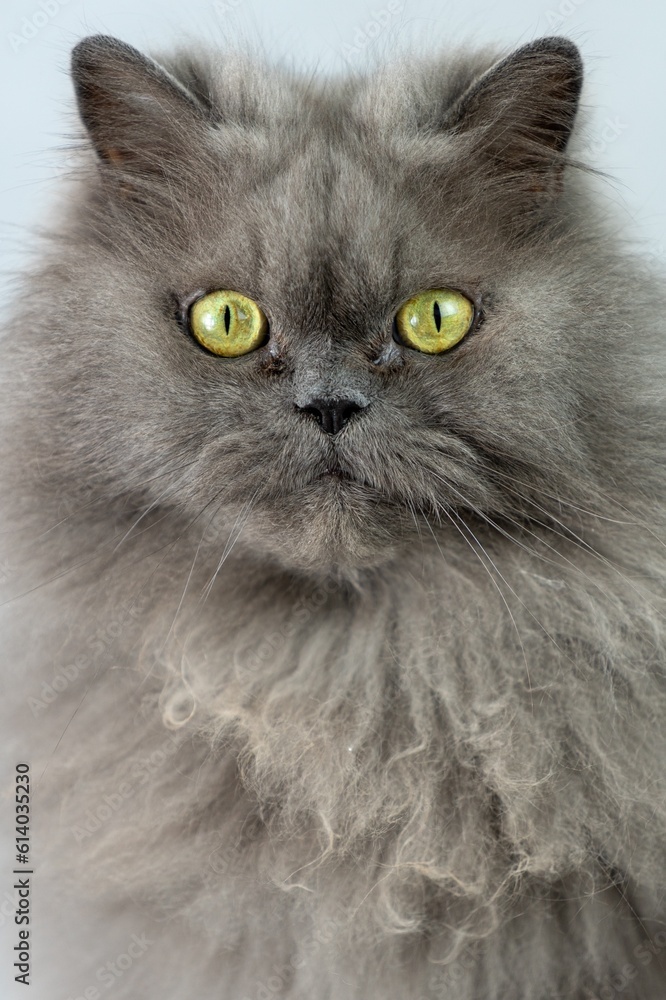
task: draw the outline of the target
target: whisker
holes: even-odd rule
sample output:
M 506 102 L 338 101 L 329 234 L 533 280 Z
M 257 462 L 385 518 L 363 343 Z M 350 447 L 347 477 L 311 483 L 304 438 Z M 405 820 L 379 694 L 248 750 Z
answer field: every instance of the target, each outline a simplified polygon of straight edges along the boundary
M 661 617 L 662 613 L 649 602 L 649 591 L 643 592 L 620 568 L 604 555 L 598 551 L 572 529 L 561 521 L 540 505 L 526 497 L 518 491 L 509 487 L 510 492 L 543 513 L 564 529 L 562 532 L 556 530 L 551 524 L 532 518 L 532 523 L 536 524 L 553 534 L 579 547 L 614 573 L 639 597 L 654 614 Z M 599 590 L 607 599 L 611 596 L 599 583 L 579 566 L 527 527 L 512 521 L 516 526 L 522 528 L 559 556 L 566 563 L 579 573 L 585 579 Z M 490 521 L 498 531 L 502 529 Z
M 99 549 L 92 556 L 69 567 L 28 589 L 7 599 L 6 601 L 0 603 L 1 608 L 17 600 L 21 599 L 34 593 L 42 587 L 54 583 L 81 568 L 99 559 L 115 554 L 119 547 L 136 527 L 138 523 L 150 510 L 155 508 L 160 499 L 168 492 L 170 488 L 176 489 L 179 483 L 175 482 L 160 494 L 157 501 L 150 505 L 124 535 L 116 542 L 120 531 L 116 532 L 111 539 L 100 544 Z M 149 530 L 154 527 L 163 520 L 170 515 L 174 511 L 167 511 L 164 516 L 160 518 L 143 531 Z M 177 467 L 177 470 L 169 470 L 170 472 L 177 471 L 195 464 L 195 460 Z M 159 546 L 147 555 L 158 553 L 164 546 Z M 54 526 L 35 538 L 42 537 L 56 526 Z M 63 523 L 74 514 L 70 514 L 59 523 Z M 102 499 L 101 497 L 85 506 L 90 506 L 94 502 L 98 502 Z M 161 478 L 160 476 L 153 477 L 153 479 Z M 117 494 L 118 498 L 123 494 Z
M 421 528 L 418 521 L 416 512 L 414 504 L 410 498 L 406 498 L 406 503 L 409 509 L 416 528 L 418 534 L 420 539 L 422 540 L 422 535 Z
M 241 535 L 250 514 L 259 490 L 256 490 L 250 498 L 243 506 L 237 517 L 215 571 L 211 579 L 202 592 L 202 604 L 204 604 L 210 593 L 221 568 L 235 546 Z
M 538 553 L 523 544 L 509 533 L 505 531 L 484 513 L 468 500 L 448 482 L 445 484 L 455 491 L 465 504 L 506 538 L 512 541 L 532 555 L 540 557 Z M 537 617 L 533 613 L 530 608 L 526 605 L 504 577 L 502 578 L 517 599 L 563 656 L 573 664 L 574 660 L 558 643 Z M 543 543 L 598 589 L 605 598 L 612 599 L 611 595 L 606 592 L 596 581 L 582 570 L 573 562 L 534 533 L 530 532 L 539 541 Z M 658 615 L 660 613 L 655 609 L 651 609 Z M 591 554 L 595 554 L 593 549 Z
M 525 545 L 508 532 L 498 525 L 459 491 L 440 477 L 437 477 L 454 491 L 460 498 L 464 504 L 506 538 L 516 544 L 530 555 L 539 558 L 544 558 L 532 548 Z M 509 589 L 527 612 L 556 648 L 569 662 L 574 663 L 573 659 L 560 645 L 554 637 L 544 625 L 534 614 L 509 583 L 484 549 L 484 553 Z M 577 567 L 575 563 L 568 559 L 534 533 L 530 532 L 536 540 L 544 543 L 566 562 L 595 584 L 595 581 Z M 480 541 L 469 526 L 460 517 L 458 513 L 454 511 L 455 516 L 459 518 L 465 526 L 473 535 L 477 544 L 481 545 Z M 544 560 L 553 565 L 559 565 L 552 560 Z M 597 584 L 602 593 L 607 596 L 601 587 Z M 518 528 L 522 526 L 512 521 Z
M 165 496 L 172 495 L 174 491 L 178 489 L 180 482 L 171 483 L 149 504 L 132 524 L 112 550 L 114 554 L 120 547 L 130 536 L 139 523 L 153 510 L 157 507 Z
M 237 516 L 214 572 L 200 594 L 195 611 L 192 615 L 190 624 L 182 642 L 182 652 L 183 658 L 188 641 L 209 597 L 218 574 L 238 541 L 246 524 L 256 499 L 260 492 L 258 488 L 251 497 L 243 505 Z M 162 647 L 164 647 L 175 626 L 192 574 L 197 555 L 206 530 L 204 529 L 179 604 Z M 221 503 L 213 513 L 208 523 L 210 524 L 221 507 Z M 182 659 L 181 661 L 181 676 L 182 674 Z
M 562 568 L 562 563 L 566 564 L 584 579 L 595 587 L 604 597 L 611 599 L 611 594 L 597 581 L 571 559 L 525 525 L 506 515 L 502 515 L 520 530 L 526 532 L 556 555 L 561 562 L 550 560 L 541 553 L 530 547 L 525 545 L 495 522 L 492 518 L 466 498 L 447 480 L 433 473 L 436 478 L 459 496 L 465 505 L 494 529 L 528 553 L 550 565 Z M 575 531 L 544 508 L 518 491 L 508 487 L 513 494 L 533 506 L 562 527 L 563 531 L 558 531 L 550 525 L 539 520 L 532 519 L 532 523 L 537 524 L 553 534 L 579 547 L 614 573 L 641 598 L 655 615 L 661 617 L 662 613 L 649 602 L 649 593 L 644 592 L 617 566 L 580 536 Z
M 486 571 L 493 584 L 497 590 L 506 608 L 514 627 L 522 651 L 532 706 L 534 709 L 531 681 L 525 648 L 514 616 L 501 588 L 476 549 L 459 526 L 455 523 L 454 514 L 470 534 L 474 540 L 488 558 L 486 551 L 469 527 L 452 509 L 444 505 L 443 511 L 468 545 Z M 425 519 L 438 549 L 444 559 L 444 554 L 427 517 Z M 493 566 L 492 560 L 489 560 Z
M 164 649 L 172 633 L 185 598 L 194 570 L 197 559 L 207 530 L 222 506 L 221 502 L 214 510 L 204 527 L 201 534 L 191 565 L 173 620 L 160 649 Z M 221 496 L 221 489 L 206 506 L 207 507 Z
M 122 492 L 111 491 L 97 496 L 79 507 L 48 527 L 38 534 L 34 536 L 34 540 L 39 540 L 69 520 L 98 503 L 111 500 L 119 500 L 127 490 L 123 488 Z M 196 464 L 196 459 L 168 469 L 156 475 L 134 483 L 130 478 L 127 485 L 134 489 L 140 488 L 165 476 L 182 470 Z M 6 529 L 6 533 L 13 532 L 14 528 Z
M 493 469 L 493 474 L 513 482 L 528 489 L 537 492 L 550 499 L 554 500 L 560 505 L 566 506 L 597 519 L 620 525 L 632 525 L 639 527 L 648 532 L 658 541 L 660 545 L 666 547 L 666 542 L 655 533 L 649 524 L 644 522 L 618 500 L 602 491 L 598 491 L 600 498 L 617 507 L 629 516 L 629 520 L 619 520 L 582 506 L 569 499 L 565 499 L 546 490 L 541 487 L 537 487 L 505 472 L 498 469 Z
M 219 495 L 218 492 L 184 528 L 182 532 L 168 543 L 144 555 L 137 563 L 166 548 L 165 553 L 135 593 L 134 599 L 129 606 L 130 609 L 135 605 L 140 595 L 147 586 L 167 557 L 171 548 L 178 542 Z M 37 785 L 41 782 L 62 741 L 84 702 L 93 685 L 100 675 L 104 666 L 101 662 L 88 680 L 83 694 L 56 743 L 47 762 L 38 780 Z M 142 679 L 134 690 L 138 692 L 151 675 L 152 669 Z

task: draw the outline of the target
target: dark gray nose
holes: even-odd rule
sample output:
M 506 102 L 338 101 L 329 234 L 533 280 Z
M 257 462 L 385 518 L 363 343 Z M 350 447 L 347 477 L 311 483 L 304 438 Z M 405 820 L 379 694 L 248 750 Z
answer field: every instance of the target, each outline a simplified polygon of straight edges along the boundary
M 312 398 L 307 404 L 297 407 L 298 411 L 313 415 L 324 432 L 334 435 L 340 432 L 353 414 L 361 411 L 366 408 L 367 404 L 362 405 L 351 399 L 340 399 Z

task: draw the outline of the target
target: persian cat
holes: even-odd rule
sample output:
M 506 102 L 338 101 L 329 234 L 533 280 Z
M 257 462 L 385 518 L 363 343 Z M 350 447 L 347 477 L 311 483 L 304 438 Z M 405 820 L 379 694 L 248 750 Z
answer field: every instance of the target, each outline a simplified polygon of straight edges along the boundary
M 114 38 L 91 36 L 74 49 L 72 71 L 81 124 L 76 163 L 14 304 L 4 339 L 5 725 L 12 762 L 30 764 L 33 994 L 57 1000 L 104 997 L 168 1000 L 656 1000 L 666 993 L 666 703 L 664 597 L 665 296 L 662 276 L 630 248 L 586 164 L 579 52 L 566 38 L 542 38 L 507 55 L 486 49 L 404 59 L 362 74 L 319 79 L 229 53 L 183 51 L 155 62 Z

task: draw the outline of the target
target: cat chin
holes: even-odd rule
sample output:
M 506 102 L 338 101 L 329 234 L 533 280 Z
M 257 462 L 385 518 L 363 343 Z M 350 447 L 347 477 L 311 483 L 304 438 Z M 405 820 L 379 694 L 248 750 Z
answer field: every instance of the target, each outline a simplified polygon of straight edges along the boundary
M 286 568 L 321 575 L 347 576 L 386 565 L 413 543 L 414 523 L 400 506 L 381 497 L 378 493 L 353 482 L 333 476 L 323 478 L 312 486 L 283 498 L 279 504 L 256 504 L 243 531 L 243 545 L 263 558 L 270 557 Z

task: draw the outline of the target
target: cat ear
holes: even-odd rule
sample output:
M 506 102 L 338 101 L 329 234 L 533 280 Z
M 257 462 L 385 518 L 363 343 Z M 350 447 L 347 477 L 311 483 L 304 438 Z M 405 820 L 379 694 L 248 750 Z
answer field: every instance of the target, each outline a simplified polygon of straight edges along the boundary
M 191 155 L 193 123 L 205 125 L 206 111 L 179 82 L 155 62 L 128 45 L 114 38 L 100 35 L 86 38 L 75 47 L 72 54 L 72 73 L 80 115 L 100 160 L 111 167 L 127 172 L 144 174 L 163 174 L 166 166 L 178 153 Z
M 469 155 L 482 161 L 482 167 L 541 200 L 551 198 L 560 193 L 565 162 L 564 156 L 576 115 L 583 79 L 582 61 L 577 47 L 566 38 L 552 37 L 538 40 L 519 49 L 493 66 L 472 84 L 449 111 L 444 125 L 471 140 Z

